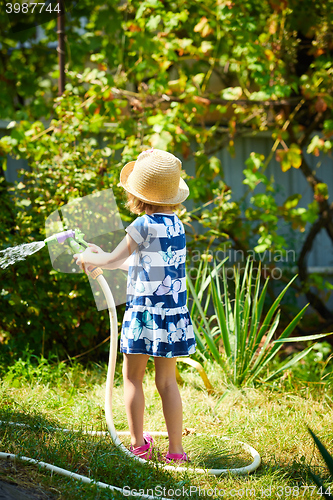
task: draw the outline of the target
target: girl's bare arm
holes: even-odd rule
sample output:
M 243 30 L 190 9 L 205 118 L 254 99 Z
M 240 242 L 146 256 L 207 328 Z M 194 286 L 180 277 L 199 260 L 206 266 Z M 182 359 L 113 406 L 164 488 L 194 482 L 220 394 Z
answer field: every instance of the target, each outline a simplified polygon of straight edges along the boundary
M 83 252 L 73 256 L 77 264 L 82 269 L 84 265 L 88 270 L 94 267 L 99 267 L 105 269 L 117 269 L 119 268 L 128 270 L 128 264 L 125 262 L 132 253 L 133 253 L 137 246 L 137 244 L 132 237 L 127 234 L 123 240 L 119 244 L 111 253 L 105 252 L 99 247 L 93 244 L 89 244 L 89 247 Z

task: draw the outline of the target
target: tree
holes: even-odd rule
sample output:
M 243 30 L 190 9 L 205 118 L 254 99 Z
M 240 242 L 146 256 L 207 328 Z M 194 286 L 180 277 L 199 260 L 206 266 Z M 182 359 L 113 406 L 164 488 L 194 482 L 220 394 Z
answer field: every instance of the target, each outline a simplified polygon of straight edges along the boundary
M 311 304 L 327 322 L 333 322 L 333 315 L 317 291 L 330 285 L 324 280 L 307 276 L 306 258 L 319 231 L 323 228 L 333 242 L 333 207 L 325 180 L 320 178 L 320 171 L 313 173 L 306 161 L 304 151 L 314 155 L 331 153 L 333 128 L 332 105 L 333 0 L 320 4 L 312 0 L 249 0 L 245 2 L 226 0 L 185 1 L 129 0 L 125 4 L 110 0 L 105 2 L 79 2 L 67 20 L 67 90 L 63 100 L 57 100 L 53 110 L 55 88 L 51 82 L 57 54 L 50 54 L 44 67 L 40 63 L 46 42 L 29 51 L 24 49 L 6 54 L 4 48 L 13 45 L 13 37 L 2 38 L 2 91 L 7 101 L 2 110 L 2 117 L 17 118 L 10 135 L 0 141 L 0 152 L 26 156 L 36 166 L 36 146 L 45 161 L 48 157 L 46 137 L 56 135 L 64 119 L 75 132 L 67 147 L 79 142 L 86 132 L 97 133 L 106 122 L 112 125 L 112 136 L 108 140 L 111 164 L 97 174 L 102 178 L 114 173 L 118 148 L 124 161 L 132 160 L 145 144 L 179 153 L 186 159 L 193 156 L 196 163 L 196 177 L 189 180 L 192 198 L 199 207 L 185 222 L 196 218 L 209 230 L 203 235 L 194 235 L 193 245 L 207 245 L 210 237 L 214 237 L 213 245 L 227 243 L 246 252 L 254 247 L 258 253 L 267 249 L 283 252 L 289 246 L 278 230 L 280 221 L 286 221 L 294 231 L 307 232 L 298 256 L 300 284 L 294 285 L 299 293 L 304 292 Z M 231 201 L 231 190 L 224 182 L 221 166 L 214 153 L 224 147 L 233 152 L 235 138 L 249 131 L 271 131 L 273 142 L 271 153 L 266 159 L 254 151 L 246 162 L 243 181 L 252 194 L 251 204 L 242 212 L 243 200 Z M 266 175 L 266 168 L 274 154 L 284 170 L 298 168 L 313 190 L 313 201 L 303 209 L 299 192 L 278 207 L 274 196 L 275 182 Z M 38 121 L 32 127 L 24 120 L 54 114 L 56 119 L 46 131 Z M 16 98 L 12 90 L 12 82 L 23 81 L 30 75 L 29 85 L 23 87 L 25 94 L 16 87 Z M 84 36 L 75 31 L 81 16 L 87 16 Z M 47 40 L 54 39 L 54 21 L 45 26 Z M 21 99 L 32 100 L 28 108 L 19 104 Z M 73 109 L 72 119 L 66 111 L 69 101 Z M 261 193 L 254 191 L 257 185 L 264 186 Z M 42 89 L 48 88 L 52 91 L 48 96 Z

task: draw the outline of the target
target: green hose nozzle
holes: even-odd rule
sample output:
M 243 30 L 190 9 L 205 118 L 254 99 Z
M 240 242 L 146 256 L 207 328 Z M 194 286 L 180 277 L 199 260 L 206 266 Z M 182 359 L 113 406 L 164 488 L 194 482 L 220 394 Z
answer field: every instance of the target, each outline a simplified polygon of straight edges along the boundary
M 80 229 L 73 230 L 69 230 L 58 233 L 49 237 L 44 240 L 45 244 L 49 245 L 50 244 L 55 242 L 61 244 L 67 241 L 71 248 L 74 253 L 80 253 L 84 251 L 88 247 L 88 243 L 83 240 L 84 234 Z
M 79 229 L 73 230 L 69 230 L 58 233 L 49 237 L 44 240 L 44 243 L 47 245 L 54 243 L 58 243 L 63 244 L 66 240 L 69 245 L 73 253 L 74 254 L 78 253 L 82 253 L 90 245 L 82 238 L 86 235 Z M 89 275 L 95 280 L 99 275 L 103 273 L 101 269 L 96 267 L 89 272 Z

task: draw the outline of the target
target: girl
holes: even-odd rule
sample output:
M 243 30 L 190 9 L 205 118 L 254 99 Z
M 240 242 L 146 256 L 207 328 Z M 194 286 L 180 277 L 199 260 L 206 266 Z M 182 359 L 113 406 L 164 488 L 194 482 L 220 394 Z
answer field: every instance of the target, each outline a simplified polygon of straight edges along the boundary
M 127 193 L 129 209 L 136 214 L 146 212 L 126 228 L 127 235 L 112 253 L 107 253 L 95 245 L 91 245 L 83 253 L 74 255 L 76 262 L 79 266 L 96 266 L 107 269 L 123 268 L 128 270 L 127 293 L 126 308 L 122 326 L 120 350 L 124 353 L 123 370 L 125 405 L 131 437 L 131 452 L 144 459 L 152 458 L 153 437 L 143 431 L 144 408 L 145 404 L 142 384 L 146 366 L 149 356 L 153 356 L 155 365 L 155 383 L 162 400 L 163 411 L 169 439 L 169 450 L 166 456 L 166 462 L 186 462 L 188 458 L 182 447 L 182 404 L 175 373 L 177 356 L 187 356 L 195 352 L 195 339 L 189 313 L 186 304 L 186 286 L 185 267 L 186 249 L 185 232 L 182 224 L 173 210 L 183 202 L 189 195 L 188 187 L 180 176 L 181 168 L 181 161 L 170 153 L 156 149 L 151 149 L 140 154 L 136 160 L 126 164 L 120 173 L 120 183 Z

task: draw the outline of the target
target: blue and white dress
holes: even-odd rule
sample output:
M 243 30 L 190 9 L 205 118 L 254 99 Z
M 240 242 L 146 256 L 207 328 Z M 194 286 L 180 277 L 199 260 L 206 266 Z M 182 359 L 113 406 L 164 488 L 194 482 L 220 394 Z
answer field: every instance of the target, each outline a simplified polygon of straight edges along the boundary
M 138 217 L 126 230 L 131 237 L 138 243 L 138 248 L 131 254 L 127 285 L 127 302 L 122 327 L 120 350 L 124 353 L 145 354 L 154 356 L 169 357 L 187 356 L 195 352 L 195 339 L 192 323 L 186 303 L 187 294 L 185 269 L 186 249 L 186 242 L 183 224 L 175 214 L 155 213 Z

